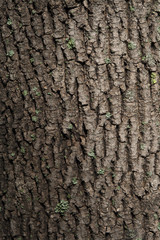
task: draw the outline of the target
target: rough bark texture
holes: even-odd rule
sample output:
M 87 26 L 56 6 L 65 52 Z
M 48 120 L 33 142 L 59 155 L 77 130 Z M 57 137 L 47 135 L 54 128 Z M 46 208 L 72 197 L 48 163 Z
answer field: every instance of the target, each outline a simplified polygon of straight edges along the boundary
M 0 125 L 0 180 L 1 184 L 0 197 L 0 212 L 1 218 L 0 239 L 5 240 L 147 240 L 160 240 L 160 153 L 159 149 L 160 141 L 160 96 L 159 92 L 160 58 L 160 1 L 148 0 L 47 0 L 0 0 L 0 79 L 1 96 L 0 108 L 1 112 Z

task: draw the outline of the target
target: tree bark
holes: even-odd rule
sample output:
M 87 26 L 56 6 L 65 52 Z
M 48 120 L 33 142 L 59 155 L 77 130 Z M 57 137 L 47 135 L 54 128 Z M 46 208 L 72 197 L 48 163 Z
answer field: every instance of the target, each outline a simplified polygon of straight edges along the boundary
M 0 239 L 5 240 L 144 240 L 160 240 L 160 150 L 160 96 L 159 92 L 160 84 L 159 80 L 160 70 L 160 1 L 146 0 L 138 0 L 132 1 L 120 0 L 0 0 L 0 65 L 1 110 L 0 127 L 0 180 L 1 184 L 0 195 L 0 212 L 1 218 Z

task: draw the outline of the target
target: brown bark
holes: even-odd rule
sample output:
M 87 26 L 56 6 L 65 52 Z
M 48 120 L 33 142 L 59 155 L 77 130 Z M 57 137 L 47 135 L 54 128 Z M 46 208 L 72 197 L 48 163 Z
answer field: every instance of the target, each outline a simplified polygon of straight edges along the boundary
M 0 195 L 0 212 L 1 218 L 0 239 L 5 240 L 127 240 L 160 240 L 160 186 L 159 181 L 160 173 L 159 130 L 160 118 L 159 114 L 160 106 L 159 83 L 160 67 L 160 1 L 146 0 L 127 1 L 123 0 L 23 0 L 0 0 L 0 65 L 1 110 L 0 127 L 0 180 L 1 184 Z

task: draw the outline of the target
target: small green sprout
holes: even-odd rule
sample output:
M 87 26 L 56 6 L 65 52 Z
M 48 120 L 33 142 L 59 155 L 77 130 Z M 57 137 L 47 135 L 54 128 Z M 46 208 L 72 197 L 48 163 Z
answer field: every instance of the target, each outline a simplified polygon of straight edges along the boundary
M 76 185 L 77 183 L 77 178 L 75 177 L 73 178 L 72 179 L 72 184 Z
M 117 190 L 119 191 L 121 189 L 120 186 L 117 186 Z
M 37 109 L 35 111 L 36 114 L 39 114 L 41 111 Z
M 24 90 L 23 93 L 24 96 L 27 96 L 28 92 L 27 90 Z
M 143 150 L 145 149 L 145 144 L 140 144 L 140 149 Z
M 37 116 L 32 116 L 32 120 L 33 122 L 37 122 L 38 118 Z
M 13 157 L 15 156 L 15 153 L 13 153 L 9 154 Z
M 12 20 L 9 18 L 8 17 L 7 24 L 8 25 L 12 25 Z
M 34 58 L 30 58 L 30 62 L 33 63 L 34 62 Z
M 132 6 L 130 6 L 130 11 L 133 12 L 135 11 L 135 8 Z
M 158 216 L 155 212 L 154 217 L 154 219 L 157 220 L 158 218 Z
M 142 60 L 143 62 L 146 61 L 146 56 L 142 56 Z
M 112 114 L 109 112 L 106 113 L 106 118 L 109 119 L 111 118 Z
M 45 167 L 48 169 L 50 169 L 50 166 L 48 165 Z
M 69 193 L 67 196 L 67 199 L 71 199 L 71 195 Z
M 72 124 L 69 124 L 68 129 L 71 130 L 72 130 L 73 126 Z
M 111 61 L 108 57 L 107 59 L 106 57 L 105 62 L 107 65 L 111 63 Z
M 22 145 L 20 150 L 22 154 L 25 154 L 25 149 Z
M 8 51 L 7 56 L 12 57 L 14 55 L 14 51 L 13 50 L 9 50 L 11 51 Z
M 100 175 L 104 175 L 104 171 L 105 173 L 104 169 L 101 169 L 97 171 L 97 174 Z
M 41 96 L 41 94 L 38 90 L 37 92 L 38 88 L 37 87 L 33 87 L 32 90 L 33 93 L 34 91 L 36 96 Z
M 95 159 L 96 157 L 94 151 L 92 149 L 92 151 L 88 153 L 88 157 L 89 156 Z
M 37 184 L 39 180 L 38 181 L 38 176 L 35 176 L 34 178 L 36 182 Z
M 148 122 L 142 121 L 142 125 L 146 125 L 147 123 Z
M 160 232 L 160 221 L 158 224 L 158 229 Z
M 65 213 L 68 209 L 69 208 L 68 201 L 61 200 L 56 206 L 55 211 L 55 213 L 60 213 L 62 215 L 66 214 Z
M 115 178 L 116 175 L 113 171 L 112 176 L 112 178 Z
M 32 90 L 33 91 L 35 92 L 37 89 L 37 87 L 33 87 Z
M 148 172 L 145 174 L 149 177 L 153 176 L 152 175 L 152 172 Z
M 36 138 L 35 134 L 32 134 L 30 135 L 33 141 L 36 139 Z
M 32 14 L 35 14 L 37 12 L 34 10 L 32 10 Z
M 53 95 L 49 92 L 46 94 L 51 95 Z
M 115 206 L 115 200 L 112 200 L 112 205 Z
M 36 91 L 36 96 L 41 96 L 41 93 Z
M 157 82 L 156 77 L 157 79 L 157 77 L 156 73 L 152 72 L 151 75 L 151 82 L 152 84 L 156 84 Z
M 69 39 L 69 38 L 66 39 L 67 43 L 67 47 L 70 49 L 73 49 L 75 46 L 75 40 L 72 38 Z
M 134 42 L 129 42 L 128 44 L 128 48 L 129 50 L 133 50 L 136 49 L 137 46 L 136 45 Z

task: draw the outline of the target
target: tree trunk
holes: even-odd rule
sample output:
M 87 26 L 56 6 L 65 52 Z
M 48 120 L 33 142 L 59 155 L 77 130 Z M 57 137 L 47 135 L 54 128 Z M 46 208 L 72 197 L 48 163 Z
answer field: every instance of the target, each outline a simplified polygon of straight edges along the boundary
M 0 239 L 5 240 L 145 240 L 160 240 L 160 150 L 160 96 L 159 92 L 160 58 L 160 1 L 148 0 L 42 0 L 0 0 L 0 7 L 0 57 L 1 98 L 0 139 L 0 178 L 1 184 L 0 197 L 0 212 L 1 218 Z

